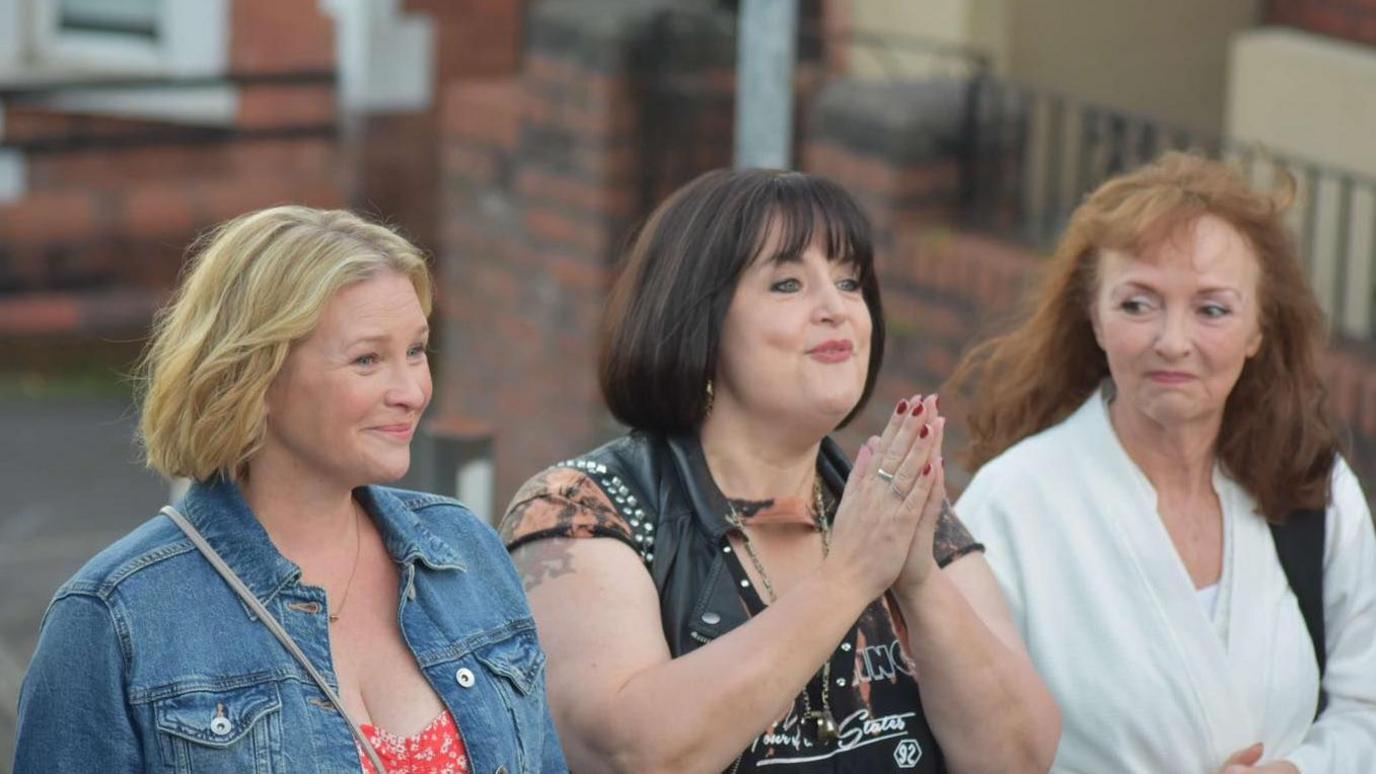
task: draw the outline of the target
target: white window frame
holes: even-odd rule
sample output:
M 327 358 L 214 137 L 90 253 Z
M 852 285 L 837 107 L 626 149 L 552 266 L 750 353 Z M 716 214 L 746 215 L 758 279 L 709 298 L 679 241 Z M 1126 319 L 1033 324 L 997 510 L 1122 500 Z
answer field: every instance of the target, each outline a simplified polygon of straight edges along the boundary
M 431 19 L 426 14 L 404 11 L 403 0 L 320 0 L 320 7 L 334 17 L 336 24 L 336 59 L 338 68 L 340 105 L 345 111 L 362 113 L 425 110 L 432 105 L 435 87 L 435 30 Z
M 0 0 L 0 28 L 7 19 L 16 23 L 8 35 L 16 40 L 9 57 L 0 62 L 0 81 L 10 78 L 20 81 L 80 81 L 100 79 L 214 78 L 228 73 L 231 0 L 160 0 L 154 40 L 126 34 L 63 30 L 59 27 L 60 0 Z M 211 83 L 198 87 L 65 89 L 45 99 L 44 103 L 52 108 L 142 118 L 157 118 L 209 125 L 231 125 L 237 112 L 237 89 L 227 83 Z
M 27 0 L 0 0 L 0 73 L 15 71 L 27 57 L 28 43 Z
M 228 66 L 231 0 L 162 0 L 156 22 L 156 38 L 152 41 L 124 34 L 63 30 L 60 26 L 59 0 L 0 0 L 4 3 L 28 5 L 31 36 L 30 61 L 46 69 L 97 69 L 103 73 L 181 77 L 222 74 Z

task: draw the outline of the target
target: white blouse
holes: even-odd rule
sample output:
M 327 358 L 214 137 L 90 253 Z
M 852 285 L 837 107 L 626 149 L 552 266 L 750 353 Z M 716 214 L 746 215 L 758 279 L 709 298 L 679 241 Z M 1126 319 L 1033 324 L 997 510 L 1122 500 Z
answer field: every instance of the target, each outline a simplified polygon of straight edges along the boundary
M 1210 620 L 1215 618 L 1217 607 L 1217 601 L 1219 589 L 1219 584 L 1216 583 L 1196 590 L 1196 595 Z
M 1324 608 L 1328 658 L 1323 684 L 1329 702 L 1321 718 L 1313 720 L 1320 680 L 1311 640 L 1278 559 L 1270 531 L 1249 493 L 1218 468 L 1213 476 L 1224 519 L 1223 569 L 1212 611 L 1207 611 L 1158 515 L 1154 488 L 1123 449 L 1109 421 L 1106 399 L 1098 392 L 1060 425 L 1022 441 L 980 469 L 957 504 L 957 512 L 982 543 L 1037 668 L 1061 706 L 1064 730 L 1053 770 L 1067 772 L 1216 772 L 1228 756 L 1259 741 L 1265 743 L 1263 762 L 1284 758 L 1306 773 L 1365 774 L 1376 772 L 1376 537 L 1367 503 L 1352 470 L 1341 458 L 1335 465 L 1324 552 Z

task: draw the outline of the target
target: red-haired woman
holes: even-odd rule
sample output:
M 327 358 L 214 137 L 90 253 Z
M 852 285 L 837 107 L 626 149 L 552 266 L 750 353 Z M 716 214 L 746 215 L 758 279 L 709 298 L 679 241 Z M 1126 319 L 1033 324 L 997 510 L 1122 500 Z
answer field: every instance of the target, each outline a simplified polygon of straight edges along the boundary
M 1255 191 L 1226 164 L 1174 153 L 1158 162 L 1105 183 L 1076 211 L 1048 269 L 1047 282 L 1022 326 L 973 350 L 955 377 L 956 385 L 975 383 L 971 465 L 979 469 L 957 508 L 982 541 L 1034 661 L 1058 700 L 1065 718 L 1057 771 L 1281 772 L 1376 772 L 1376 541 L 1366 500 L 1352 471 L 1340 456 L 1317 365 L 1324 323 L 1282 222 L 1285 200 Z

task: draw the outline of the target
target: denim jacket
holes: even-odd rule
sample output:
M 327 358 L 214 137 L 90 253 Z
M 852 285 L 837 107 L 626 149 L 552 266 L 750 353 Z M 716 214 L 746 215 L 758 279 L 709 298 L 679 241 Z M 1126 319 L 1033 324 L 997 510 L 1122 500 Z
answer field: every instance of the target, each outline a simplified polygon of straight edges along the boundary
M 15 773 L 93 771 L 358 773 L 363 769 L 349 728 L 308 675 L 169 519 L 157 516 L 96 556 L 57 592 L 44 618 L 39 643 L 21 691 Z M 457 721 L 475 774 L 567 771 L 545 695 L 545 661 L 518 577 L 496 534 L 453 499 L 379 487 L 366 487 L 355 493 L 376 523 L 401 574 L 398 617 L 405 640 L 428 681 Z M 221 480 L 194 486 L 178 507 L 291 635 L 327 680 L 337 687 L 329 646 L 330 633 L 323 589 L 301 584 L 301 570 L 278 552 L 234 484 Z

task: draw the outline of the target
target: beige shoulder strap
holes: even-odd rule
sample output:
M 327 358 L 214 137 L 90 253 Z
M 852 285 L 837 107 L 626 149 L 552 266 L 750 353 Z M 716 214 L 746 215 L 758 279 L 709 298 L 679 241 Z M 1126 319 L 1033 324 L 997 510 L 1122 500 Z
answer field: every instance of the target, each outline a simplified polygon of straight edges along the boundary
M 181 529 L 229 585 L 304 668 L 340 714 L 345 719 L 358 743 L 371 762 L 376 774 L 386 774 L 386 770 L 373 747 L 353 718 L 349 715 L 337 694 L 291 637 L 191 523 L 172 506 L 165 506 L 161 511 Z

